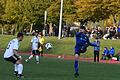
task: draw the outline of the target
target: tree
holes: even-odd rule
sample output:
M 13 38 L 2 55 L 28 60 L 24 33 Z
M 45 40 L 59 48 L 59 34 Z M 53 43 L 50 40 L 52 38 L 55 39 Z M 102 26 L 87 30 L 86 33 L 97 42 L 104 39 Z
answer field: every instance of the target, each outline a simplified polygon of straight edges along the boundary
M 74 13 L 76 13 L 74 5 L 74 1 L 76 0 L 64 0 L 63 9 L 63 22 L 66 22 L 68 24 L 72 24 L 72 21 L 73 23 L 76 19 L 75 16 L 76 18 L 76 14 Z M 52 4 L 48 9 L 48 21 L 53 23 L 57 23 L 57 25 L 59 21 L 60 9 L 60 0 L 56 0 L 52 2 Z

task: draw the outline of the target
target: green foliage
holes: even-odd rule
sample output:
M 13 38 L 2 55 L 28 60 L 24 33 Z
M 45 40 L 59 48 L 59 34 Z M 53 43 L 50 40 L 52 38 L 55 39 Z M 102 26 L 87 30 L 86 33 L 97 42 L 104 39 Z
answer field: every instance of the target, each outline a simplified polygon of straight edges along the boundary
M 58 24 L 59 23 L 60 5 L 60 0 L 0 0 L 0 23 L 4 25 L 7 24 L 8 26 L 12 24 L 16 24 L 18 26 L 16 27 L 18 30 L 22 30 L 24 28 L 30 28 L 30 25 L 33 24 L 35 28 L 39 28 L 42 29 L 44 22 L 44 13 L 46 9 L 48 11 L 47 18 L 47 22 L 50 23 Z M 108 19 L 112 16 L 114 22 L 115 24 L 120 17 L 120 1 L 118 0 L 64 0 L 63 7 L 63 22 L 65 22 L 67 24 L 73 24 L 74 21 L 78 21 L 82 23 L 87 23 L 88 21 L 97 22 Z
M 93 21 L 93 22 L 102 20 L 110 18 L 109 17 L 109 16 L 118 14 L 119 11 L 120 13 L 119 8 L 120 10 L 120 5 L 118 0 L 77 0 L 75 3 L 75 5 L 77 9 L 78 20 L 83 21 Z

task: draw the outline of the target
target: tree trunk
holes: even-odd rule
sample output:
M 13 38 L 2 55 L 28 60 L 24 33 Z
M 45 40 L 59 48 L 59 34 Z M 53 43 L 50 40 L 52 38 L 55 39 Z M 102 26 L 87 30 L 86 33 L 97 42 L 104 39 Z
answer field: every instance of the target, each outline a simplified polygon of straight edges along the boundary
M 4 28 L 2 26 L 1 30 L 2 28 L 2 36 L 4 32 Z
M 32 33 L 33 24 L 32 22 L 30 29 L 30 33 Z
M 116 26 L 116 21 L 117 23 L 116 16 L 117 15 L 112 15 L 114 21 L 113 22 L 113 26 Z

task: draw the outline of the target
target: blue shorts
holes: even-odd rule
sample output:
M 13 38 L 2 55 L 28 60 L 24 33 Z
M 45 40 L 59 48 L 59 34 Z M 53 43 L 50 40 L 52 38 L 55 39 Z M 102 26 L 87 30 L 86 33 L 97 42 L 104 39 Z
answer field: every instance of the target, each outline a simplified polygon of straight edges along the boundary
M 81 55 L 79 54 L 81 53 L 85 53 L 87 51 L 87 47 L 81 46 L 75 46 L 75 54 Z

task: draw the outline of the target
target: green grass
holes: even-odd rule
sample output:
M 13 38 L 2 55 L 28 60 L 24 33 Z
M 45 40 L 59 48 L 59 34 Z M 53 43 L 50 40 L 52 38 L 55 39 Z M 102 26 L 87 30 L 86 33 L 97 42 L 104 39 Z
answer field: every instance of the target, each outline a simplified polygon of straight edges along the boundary
M 42 57 L 40 64 L 36 64 L 34 59 L 32 59 L 29 63 L 25 63 L 24 61 L 24 72 L 25 78 L 21 80 L 118 80 L 120 79 L 119 75 L 120 73 L 119 69 L 120 65 L 117 65 L 113 64 L 115 65 L 106 64 L 96 63 L 80 62 L 79 71 L 80 77 L 76 78 L 75 79 L 73 75 L 74 73 L 74 69 L 73 64 L 75 63 L 71 60 L 65 60 L 54 58 L 48 58 L 44 57 L 43 59 Z M 0 55 L 0 80 L 18 80 L 13 74 L 13 65 L 10 63 L 3 60 L 3 55 Z M 23 57 L 25 58 L 29 56 L 25 55 Z
M 79 70 L 80 74 L 80 77 L 76 79 L 73 75 L 74 73 L 74 67 L 73 69 L 74 61 L 72 60 L 65 60 L 53 58 L 47 58 L 45 57 L 41 59 L 41 63 L 37 65 L 36 63 L 35 65 L 35 61 L 34 59 L 29 63 L 22 62 L 24 63 L 24 72 L 25 78 L 22 80 L 118 80 L 120 79 L 119 75 L 120 73 L 119 69 L 120 65 L 114 64 L 106 64 L 96 63 L 80 62 Z M 46 42 L 50 42 L 52 43 L 54 47 L 52 50 L 48 51 L 45 50 L 45 53 L 54 54 L 64 54 L 73 55 L 74 51 L 75 39 L 73 38 L 66 38 L 59 40 L 58 41 L 57 37 L 45 37 L 46 41 Z M 0 52 L 0 80 L 17 80 L 17 79 L 13 74 L 13 65 L 8 62 L 5 62 L 3 59 L 3 52 Z M 101 40 L 101 54 L 102 52 L 104 47 L 107 46 L 109 47 L 112 46 L 115 48 L 116 52 L 119 50 L 120 40 Z M 22 51 L 26 52 L 30 50 L 30 42 L 31 36 L 25 36 L 23 41 L 21 44 L 20 51 Z M 9 43 L 7 42 L 16 36 L 10 36 L 6 35 L 2 36 L 0 34 L 0 49 L 5 49 L 7 44 Z M 92 57 L 93 55 L 93 48 L 91 47 L 89 47 L 88 50 L 85 55 L 87 56 L 85 57 Z M 23 55 L 23 57 L 24 59 L 28 57 L 28 55 Z M 91 41 L 93 41 L 92 39 Z
M 45 37 L 46 42 L 49 42 L 53 44 L 53 49 L 49 51 L 45 50 L 44 53 L 55 54 L 62 54 L 73 55 L 74 53 L 75 39 L 76 38 L 64 38 L 60 40 L 57 39 L 57 37 Z M 100 40 L 101 42 L 101 49 L 100 54 L 102 54 L 104 47 L 108 46 L 106 47 L 110 48 L 110 46 L 113 46 L 115 49 L 116 54 L 120 49 L 119 48 L 120 44 L 120 40 Z M 26 52 L 30 51 L 30 41 L 32 36 L 25 36 L 23 41 L 21 42 L 20 51 L 22 51 Z M 5 35 L 4 36 L 0 35 L 0 48 L 1 48 L 5 49 L 7 44 L 8 44 L 9 40 L 12 40 L 10 39 L 15 38 L 15 36 Z M 85 55 L 85 57 L 93 57 L 93 47 L 89 46 L 91 47 L 88 47 L 88 49 Z M 92 39 L 91 41 L 93 41 Z

